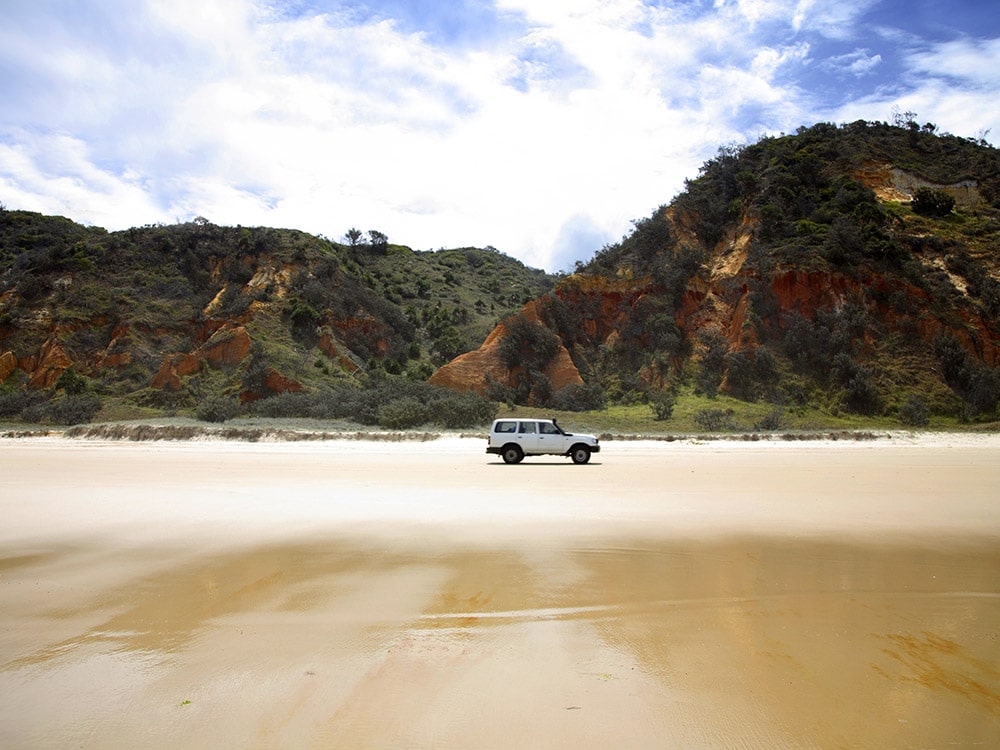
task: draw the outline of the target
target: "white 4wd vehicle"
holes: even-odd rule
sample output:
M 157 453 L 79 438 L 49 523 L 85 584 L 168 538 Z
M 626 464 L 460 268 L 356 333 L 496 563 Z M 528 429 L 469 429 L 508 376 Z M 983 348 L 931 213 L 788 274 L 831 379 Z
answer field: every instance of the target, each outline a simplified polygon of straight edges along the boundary
M 592 435 L 576 435 L 565 432 L 557 425 L 554 419 L 505 418 L 495 420 L 491 426 L 486 453 L 501 455 L 505 463 L 512 464 L 520 462 L 525 456 L 538 455 L 557 455 L 570 456 L 575 464 L 584 464 L 588 462 L 592 453 L 600 452 L 599 439 Z

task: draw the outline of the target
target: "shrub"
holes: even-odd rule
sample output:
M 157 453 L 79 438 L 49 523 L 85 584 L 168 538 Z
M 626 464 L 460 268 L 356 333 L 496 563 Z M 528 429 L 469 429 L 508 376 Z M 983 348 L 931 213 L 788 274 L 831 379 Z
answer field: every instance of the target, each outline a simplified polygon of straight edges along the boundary
M 215 423 L 223 423 L 233 418 L 239 414 L 240 410 L 240 404 L 233 399 L 222 396 L 213 396 L 204 400 L 196 409 L 196 416 L 198 420 Z
M 504 403 L 509 407 L 513 407 L 516 402 L 516 391 L 511 387 L 497 380 L 487 371 L 486 376 L 487 388 L 486 397 L 493 401 Z
M 521 385 L 528 390 L 528 396 L 527 401 L 537 406 L 544 407 L 550 406 L 554 395 L 551 379 L 540 370 L 530 369 L 522 373 Z
M 881 404 L 878 393 L 873 381 L 870 369 L 862 366 L 855 361 L 846 353 L 839 353 L 833 358 L 831 366 L 831 374 L 835 382 L 844 387 L 843 402 L 844 408 L 851 412 L 864 415 L 871 415 L 879 411 Z
M 20 415 L 23 410 L 38 404 L 43 400 L 42 394 L 37 391 L 14 391 L 0 393 L 0 417 L 15 417 Z
M 709 398 L 715 398 L 724 375 L 728 342 L 720 333 L 710 331 L 702 334 L 701 339 L 704 348 L 698 363 L 698 367 L 695 377 L 695 392 L 706 394 Z
M 21 416 L 25 421 L 38 423 L 42 422 L 63 425 L 73 425 L 89 422 L 101 407 L 101 401 L 99 397 L 92 395 L 67 395 L 67 396 L 31 406 L 22 411 Z
M 736 425 L 733 421 L 733 411 L 730 409 L 725 410 L 719 409 L 702 409 L 695 413 L 694 418 L 695 423 L 704 429 L 710 431 L 719 431 L 736 429 Z
M 899 418 L 902 423 L 909 426 L 918 427 L 922 427 L 928 425 L 930 420 L 930 410 L 921 398 L 911 394 L 899 408 Z
M 742 400 L 751 401 L 755 398 L 755 381 L 753 371 L 753 362 L 745 351 L 737 351 L 725 355 L 726 380 L 729 393 Z
M 475 394 L 454 394 L 438 399 L 432 403 L 433 422 L 449 429 L 466 428 L 486 424 L 492 421 L 496 415 L 498 408 L 496 403 Z
M 935 351 L 941 366 L 942 375 L 945 381 L 965 402 L 965 416 L 990 415 L 994 413 L 1000 398 L 1000 371 L 979 362 L 965 350 L 953 334 L 941 334 L 934 342 Z
M 672 416 L 677 399 L 676 389 L 668 388 L 659 391 L 651 396 L 649 404 L 653 411 L 655 420 L 664 421 L 669 420 Z
M 915 190 L 911 207 L 916 214 L 932 217 L 944 217 L 951 213 L 956 202 L 954 197 L 945 191 L 924 187 Z
M 403 397 L 384 404 L 377 408 L 377 424 L 382 427 L 390 429 L 405 429 L 425 424 L 431 419 L 431 409 L 414 397 Z
M 55 387 L 58 389 L 64 390 L 66 394 L 73 395 L 78 395 L 87 391 L 88 387 L 88 382 L 85 377 L 75 372 L 72 368 L 65 369 L 56 382 Z
M 970 374 L 967 390 L 964 396 L 967 406 L 968 413 L 972 416 L 985 415 L 989 416 L 995 413 L 1000 396 L 1000 371 L 993 369 L 981 364 L 976 363 Z
M 596 384 L 576 384 L 565 386 L 554 393 L 551 400 L 552 409 L 578 412 L 604 409 L 606 404 L 605 392 L 601 386 Z
M 754 431 L 773 431 L 781 429 L 784 425 L 784 410 L 779 407 L 774 407 L 770 412 L 754 424 Z
M 557 336 L 547 327 L 518 315 L 510 317 L 504 321 L 507 328 L 507 334 L 499 340 L 498 350 L 504 365 L 509 369 L 519 365 L 527 369 L 543 370 L 557 353 L 560 342 Z

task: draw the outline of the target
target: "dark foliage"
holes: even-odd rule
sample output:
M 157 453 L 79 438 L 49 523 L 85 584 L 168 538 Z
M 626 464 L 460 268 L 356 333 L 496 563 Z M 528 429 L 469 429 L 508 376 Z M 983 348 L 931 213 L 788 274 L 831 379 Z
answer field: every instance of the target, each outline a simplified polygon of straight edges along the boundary
M 47 399 L 45 395 L 42 391 L 23 391 L 16 391 L 0 392 L 0 418 L 15 418 L 20 417 L 21 413 L 29 408 L 37 406 Z
M 924 401 L 919 397 L 911 394 L 900 407 L 898 414 L 900 421 L 905 425 L 915 427 L 923 427 L 928 425 L 930 421 L 930 410 Z
M 831 365 L 831 377 L 834 383 L 842 387 L 843 391 L 842 401 L 844 408 L 848 411 L 864 415 L 874 415 L 881 409 L 881 400 L 873 382 L 872 373 L 870 369 L 859 364 L 846 353 L 841 352 L 834 356 Z
M 954 197 L 946 191 L 922 187 L 914 191 L 912 206 L 914 212 L 923 216 L 938 217 L 944 217 L 951 213 L 954 208 L 956 202 Z
M 991 418 L 995 415 L 1000 396 L 1000 372 L 979 362 L 969 354 L 954 335 L 944 334 L 935 339 L 934 347 L 945 381 L 964 402 L 965 406 L 964 416 L 972 418 L 983 416 Z
M 461 394 L 425 383 L 409 381 L 399 377 L 371 383 L 364 387 L 346 384 L 333 389 L 312 393 L 284 393 L 255 402 L 252 406 L 253 413 L 261 417 L 282 418 L 309 418 L 325 420 L 347 420 L 366 425 L 377 425 L 392 429 L 402 429 L 428 424 L 435 424 L 450 429 L 470 427 L 486 424 L 494 418 L 497 410 L 496 403 L 474 394 Z
M 238 416 L 241 410 L 240 403 L 231 397 L 219 396 L 210 396 L 199 405 L 196 411 L 196 415 L 199 420 L 214 423 L 223 423 Z
M 732 410 L 714 409 L 702 409 L 695 413 L 694 420 L 700 427 L 708 431 L 726 431 L 738 429 L 734 422 Z
M 726 360 L 729 344 L 725 337 L 714 331 L 707 331 L 701 335 L 702 352 L 699 357 L 695 381 L 696 392 L 702 393 L 711 398 L 715 397 L 725 374 Z
M 25 422 L 40 423 L 47 423 L 61 425 L 72 425 L 90 422 L 101 408 L 101 400 L 97 395 L 83 394 L 77 394 L 54 398 L 48 401 L 39 402 L 25 408 L 21 412 L 21 417 Z
M 582 411 L 599 410 L 605 408 L 606 402 L 605 392 L 600 385 L 596 384 L 582 385 L 576 384 L 567 386 L 555 392 L 552 396 L 549 405 L 553 408 L 566 411 Z
M 659 421 L 665 421 L 672 418 L 678 395 L 676 387 L 669 387 L 660 390 L 651 395 L 649 399 L 650 406 L 653 411 L 655 419 Z

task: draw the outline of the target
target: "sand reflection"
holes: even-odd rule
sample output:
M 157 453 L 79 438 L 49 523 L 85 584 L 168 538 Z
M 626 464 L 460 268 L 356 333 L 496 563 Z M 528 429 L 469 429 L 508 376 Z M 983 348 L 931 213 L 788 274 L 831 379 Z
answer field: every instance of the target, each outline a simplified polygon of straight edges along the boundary
M 1000 737 L 1000 675 L 997 665 L 1000 600 L 996 581 L 1000 552 L 990 545 L 904 546 L 751 538 L 711 542 L 617 540 L 601 548 L 454 550 L 441 553 L 338 542 L 267 546 L 188 560 L 112 586 L 50 599 L 48 607 L 6 611 L 7 631 L 0 680 L 6 699 L 2 735 L 7 746 L 66 744 L 161 747 L 207 743 L 219 747 L 311 746 L 589 746 L 618 741 L 631 746 L 846 746 L 969 745 Z M 58 591 L 64 570 L 79 571 L 89 558 L 77 549 L 5 560 L 2 570 L 6 593 L 41 585 Z M 164 564 L 177 552 L 161 550 Z
M 696 533 L 656 504 L 659 457 L 632 456 L 629 471 L 647 464 L 652 477 L 627 498 L 609 491 L 603 504 L 557 489 L 583 475 L 554 467 L 507 475 L 525 482 L 518 501 L 498 508 L 505 487 L 483 488 L 488 500 L 440 500 L 483 468 L 478 450 L 433 484 L 423 456 L 413 455 L 414 475 L 427 484 L 410 499 L 430 504 L 432 524 L 397 497 L 372 496 L 371 472 L 391 464 L 406 475 L 400 456 L 368 457 L 367 468 L 331 484 L 322 472 L 272 503 L 234 475 L 234 493 L 222 495 L 193 476 L 181 508 L 162 506 L 164 495 L 124 502 L 125 492 L 142 495 L 135 481 L 120 477 L 112 502 L 96 489 L 58 500 L 32 485 L 22 464 L 8 463 L 19 501 L 3 500 L 11 510 L 0 553 L 0 747 L 334 747 L 554 748 L 994 746 L 1000 737 L 1000 546 L 993 527 L 955 530 L 963 518 L 994 518 L 966 465 L 946 453 L 944 462 L 966 477 L 971 512 L 955 501 L 947 508 L 947 533 L 933 530 L 933 494 L 888 497 L 872 516 L 888 520 L 893 509 L 921 508 L 920 523 L 891 533 L 827 531 L 830 510 L 807 524 L 800 495 L 767 508 L 768 518 L 797 517 L 792 527 L 771 533 L 731 520 L 735 502 L 710 478 L 671 484 L 678 507 L 703 497 L 699 510 L 719 526 Z M 873 471 L 918 459 L 886 452 L 875 460 L 860 453 L 852 464 L 867 487 L 875 483 Z M 588 470 L 588 484 L 617 470 L 612 455 Z M 684 464 L 712 477 L 719 455 Z M 90 508 L 118 502 L 116 516 L 97 521 Z M 343 498 L 341 516 L 317 501 L 322 495 Z M 826 454 L 795 458 L 823 471 Z M 836 500 L 832 490 L 808 501 L 822 508 Z M 997 472 L 984 453 L 980 481 Z M 77 465 L 82 478 L 107 456 Z M 296 465 L 313 467 L 315 457 L 294 455 Z M 757 458 L 788 465 L 789 453 Z M 48 520 L 31 514 L 31 507 L 47 508 Z M 358 523 L 367 506 L 373 523 Z

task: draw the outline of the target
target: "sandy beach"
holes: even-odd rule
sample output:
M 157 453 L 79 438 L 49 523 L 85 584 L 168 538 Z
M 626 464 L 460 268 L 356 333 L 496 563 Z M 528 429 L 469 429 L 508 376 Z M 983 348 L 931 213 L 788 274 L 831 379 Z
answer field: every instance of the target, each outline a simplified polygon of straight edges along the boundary
M 125 443 L 45 438 L 0 442 L 0 748 L 169 748 L 936 748 L 1000 746 L 1000 437 L 967 435 L 899 436 L 872 441 L 758 442 L 608 442 L 586 467 L 548 456 L 510 467 L 484 452 L 485 440 L 445 437 L 431 442 L 217 443 Z

